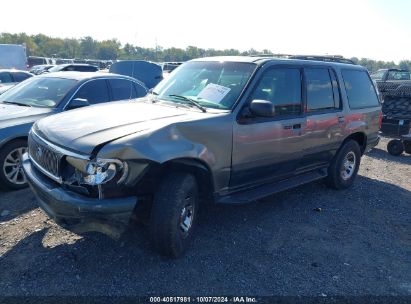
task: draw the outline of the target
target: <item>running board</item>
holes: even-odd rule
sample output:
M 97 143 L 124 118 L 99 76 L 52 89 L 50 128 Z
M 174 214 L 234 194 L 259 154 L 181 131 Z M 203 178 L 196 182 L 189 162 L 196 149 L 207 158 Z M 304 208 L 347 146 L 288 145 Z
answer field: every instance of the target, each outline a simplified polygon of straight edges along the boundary
M 252 189 L 243 190 L 222 196 L 218 197 L 216 200 L 217 203 L 228 204 L 242 204 L 247 203 L 266 197 L 270 195 L 290 189 L 311 182 L 325 178 L 327 175 L 327 170 L 325 169 L 305 173 L 285 180 L 270 184 L 266 184 Z

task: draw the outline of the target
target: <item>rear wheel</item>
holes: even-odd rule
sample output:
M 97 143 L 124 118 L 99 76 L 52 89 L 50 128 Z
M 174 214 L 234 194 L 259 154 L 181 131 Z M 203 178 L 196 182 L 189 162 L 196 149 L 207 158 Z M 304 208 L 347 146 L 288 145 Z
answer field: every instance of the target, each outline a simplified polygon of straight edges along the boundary
M 27 182 L 22 166 L 22 156 L 27 150 L 27 142 L 24 140 L 16 140 L 6 144 L 0 151 L 0 188 L 4 190 L 16 190 L 21 189 L 27 187 Z
M 411 140 L 404 140 L 403 143 L 405 152 L 408 154 L 411 154 Z
M 402 154 L 404 151 L 404 146 L 401 140 L 395 139 L 390 141 L 389 141 L 387 145 L 387 150 L 390 154 L 394 156 L 398 156 Z
M 150 234 L 152 243 L 159 252 L 164 255 L 175 258 L 181 256 L 188 246 L 192 239 L 193 231 L 198 213 L 199 205 L 198 187 L 197 182 L 194 176 L 190 174 L 182 172 L 174 172 L 164 178 L 155 194 L 150 219 Z
M 361 151 L 359 146 L 357 142 L 353 140 L 347 140 L 343 145 L 334 157 L 333 161 L 331 163 L 328 170 L 328 175 L 325 181 L 328 186 L 338 190 L 349 188 L 352 184 L 358 172 L 361 160 Z

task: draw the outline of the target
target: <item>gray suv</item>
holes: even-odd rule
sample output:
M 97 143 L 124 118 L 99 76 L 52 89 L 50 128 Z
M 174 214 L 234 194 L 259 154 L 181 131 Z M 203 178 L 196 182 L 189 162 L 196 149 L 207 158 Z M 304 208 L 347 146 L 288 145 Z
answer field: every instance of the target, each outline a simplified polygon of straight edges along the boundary
M 135 102 L 116 102 L 72 111 L 48 117 L 37 122 L 32 128 L 29 138 L 29 152 L 23 156 L 23 167 L 30 185 L 44 211 L 58 223 L 77 232 L 98 231 L 116 236 L 123 231 L 131 219 L 145 212 L 148 216 L 150 234 L 154 247 L 163 254 L 176 258 L 183 253 L 192 238 L 200 206 L 209 202 L 232 204 L 246 203 L 274 193 L 322 178 L 331 188 L 342 189 L 350 187 L 357 175 L 362 155 L 378 143 L 378 132 L 381 119 L 381 107 L 373 84 L 366 69 L 357 65 L 316 60 L 267 58 L 263 57 L 219 57 L 193 60 L 182 65 L 154 88 L 148 96 Z

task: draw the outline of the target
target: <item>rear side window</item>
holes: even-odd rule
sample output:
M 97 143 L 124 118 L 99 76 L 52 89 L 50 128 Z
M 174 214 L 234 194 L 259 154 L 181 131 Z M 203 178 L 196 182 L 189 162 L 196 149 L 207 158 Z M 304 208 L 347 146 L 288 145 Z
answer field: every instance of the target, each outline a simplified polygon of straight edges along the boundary
M 98 70 L 98 68 L 94 66 L 78 66 L 76 70 L 78 71 L 87 72 L 94 72 Z
M 301 113 L 302 106 L 301 97 L 301 77 L 300 70 L 296 68 L 273 68 L 264 73 L 261 78 L 251 97 L 252 99 L 260 99 L 270 101 L 275 105 L 275 116 L 282 116 L 297 115 Z
M 113 98 L 113 100 L 124 100 L 134 98 L 136 98 L 137 95 L 134 87 L 132 82 L 128 80 L 122 79 L 110 79 L 109 82 L 111 87 Z
M 32 77 L 32 75 L 26 73 L 16 72 L 18 73 L 14 73 L 13 75 L 15 82 L 20 82 L 27 79 L 28 78 Z
M 307 98 L 307 111 L 309 112 L 318 111 L 336 108 L 332 83 L 331 80 L 329 70 L 325 68 L 306 68 L 305 71 L 306 82 Z
M 147 89 L 141 85 L 136 83 L 132 83 L 134 84 L 134 87 L 136 92 L 136 96 L 132 98 L 137 98 L 146 96 L 147 94 Z
M 349 104 L 351 109 L 357 109 L 378 106 L 379 104 L 378 98 L 376 92 L 372 83 L 366 71 L 348 70 L 343 70 L 342 73 L 343 78 Z

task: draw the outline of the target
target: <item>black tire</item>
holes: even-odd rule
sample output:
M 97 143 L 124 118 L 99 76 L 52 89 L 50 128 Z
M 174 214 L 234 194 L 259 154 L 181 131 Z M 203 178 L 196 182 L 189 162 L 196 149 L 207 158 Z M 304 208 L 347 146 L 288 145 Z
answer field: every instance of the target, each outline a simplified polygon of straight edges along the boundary
M 361 152 L 359 144 L 354 140 L 347 140 L 341 147 L 336 154 L 333 159 L 328 169 L 328 175 L 325 181 L 328 186 L 334 189 L 340 190 L 349 188 L 352 184 L 358 172 L 361 160 Z M 344 165 L 348 159 L 349 163 L 351 163 L 352 158 L 355 164 L 344 170 Z
M 404 151 L 404 146 L 401 140 L 395 139 L 390 141 L 389 141 L 387 145 L 387 150 L 389 153 L 390 154 L 394 156 L 397 156 L 401 155 Z
M 406 141 L 406 140 L 403 141 L 404 149 L 405 153 L 410 154 L 411 154 L 411 141 L 409 140 Z
M 176 258 L 182 255 L 188 246 L 192 239 L 198 213 L 199 205 L 198 187 L 197 182 L 194 176 L 190 174 L 182 172 L 173 172 L 162 180 L 154 196 L 149 226 L 151 241 L 153 245 L 160 254 L 170 257 Z M 181 221 L 184 218 L 188 219 L 188 225 L 183 225 Z M 183 215 L 185 209 L 187 212 L 187 218 Z M 187 232 L 183 229 L 188 227 Z M 191 209 L 191 217 L 189 215 Z
M 14 151 L 18 149 L 27 149 L 27 141 L 22 139 L 20 140 L 16 140 L 5 144 L 5 145 L 0 151 L 0 188 L 3 190 L 17 190 L 22 189 L 28 186 L 28 185 L 21 167 L 21 160 L 17 165 L 18 172 L 17 174 L 17 178 L 16 182 L 24 181 L 24 183 L 13 183 L 11 179 L 13 178 L 8 176 L 14 169 L 14 167 L 10 167 L 10 161 L 8 158 L 7 163 L 9 166 L 6 165 L 6 158 Z M 17 151 L 11 156 L 13 157 L 18 155 Z

